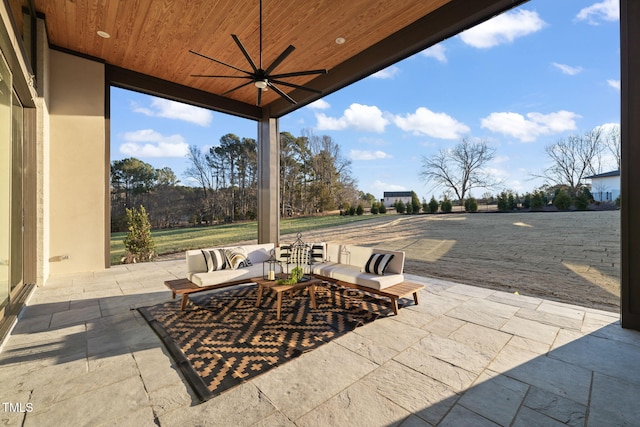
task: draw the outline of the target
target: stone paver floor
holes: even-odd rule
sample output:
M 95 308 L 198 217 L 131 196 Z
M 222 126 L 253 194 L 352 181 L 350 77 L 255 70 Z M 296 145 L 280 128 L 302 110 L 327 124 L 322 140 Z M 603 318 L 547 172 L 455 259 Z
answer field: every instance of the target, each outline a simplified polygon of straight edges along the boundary
M 474 426 L 637 425 L 640 415 L 640 332 L 623 330 L 615 313 L 417 276 L 408 278 L 426 284 L 418 305 L 401 309 L 399 315 L 378 320 L 201 404 L 193 396 L 156 335 L 133 307 L 169 300 L 170 296 L 162 281 L 184 276 L 184 260 L 114 267 L 103 272 L 52 278 L 47 286 L 37 289 L 0 353 L 0 395 L 3 405 L 0 424 L 14 426 L 130 426 L 397 426 Z

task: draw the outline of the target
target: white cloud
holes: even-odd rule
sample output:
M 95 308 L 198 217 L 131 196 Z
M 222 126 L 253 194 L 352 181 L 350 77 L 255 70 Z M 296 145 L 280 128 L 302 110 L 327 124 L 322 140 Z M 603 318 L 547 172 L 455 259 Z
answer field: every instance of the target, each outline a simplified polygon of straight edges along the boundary
M 602 20 L 607 21 L 618 21 L 620 16 L 619 0 L 605 0 L 580 10 L 577 16 L 578 20 L 586 21 L 592 25 L 599 25 Z
M 313 102 L 307 105 L 308 108 L 321 110 L 328 109 L 330 108 L 330 104 L 326 101 L 322 99 Z
M 565 74 L 570 75 L 575 75 L 583 71 L 583 68 L 579 66 L 578 67 L 574 67 L 564 64 L 553 62 L 552 65 L 557 68 Z
M 386 191 L 408 191 L 406 187 L 402 185 L 385 183 L 378 180 L 377 180 L 370 186 L 374 189 L 379 193 L 381 194 Z
M 391 158 L 394 157 L 380 150 L 373 151 L 365 150 L 357 150 L 351 149 L 349 156 L 351 160 L 361 160 L 365 161 L 383 159 Z
M 393 79 L 395 76 L 400 70 L 398 67 L 394 66 L 390 66 L 371 75 L 370 77 L 380 79 Z
M 488 129 L 493 132 L 501 133 L 518 139 L 523 142 L 533 142 L 541 135 L 547 135 L 576 129 L 575 119 L 582 116 L 572 112 L 562 110 L 557 112 L 546 114 L 535 112 L 527 113 L 526 117 L 518 113 L 504 112 L 493 113 L 481 120 L 481 127 Z
M 458 139 L 464 134 L 469 132 L 470 128 L 464 124 L 459 122 L 452 117 L 445 113 L 436 113 L 424 107 L 419 107 L 415 113 L 404 116 L 394 116 L 394 123 L 404 131 L 411 132 L 415 135 L 425 135 L 436 138 L 445 139 Z
M 213 115 L 211 111 L 198 107 L 177 102 L 161 98 L 152 97 L 150 108 L 140 106 L 136 104 L 132 104 L 132 110 L 152 117 L 160 117 L 185 121 L 205 127 L 209 125 L 213 119 Z
M 119 151 L 123 154 L 134 157 L 152 157 L 156 158 L 167 157 L 174 157 L 178 158 L 187 156 L 188 150 L 188 145 L 182 136 L 178 134 L 165 136 L 151 129 L 146 129 L 125 133 L 122 137 L 126 142 L 120 145 Z
M 501 44 L 513 42 L 516 38 L 528 35 L 536 32 L 540 30 L 545 26 L 545 22 L 538 16 L 537 12 L 525 10 L 518 10 L 513 12 L 506 12 L 480 24 L 460 34 L 460 37 L 464 43 L 477 48 L 489 48 Z
M 329 117 L 322 113 L 316 113 L 317 125 L 317 130 L 343 130 L 349 128 L 362 131 L 382 133 L 389 122 L 383 115 L 382 111 L 377 106 L 370 106 L 353 103 L 344 113 L 342 117 L 338 118 Z
M 447 63 L 447 58 L 445 53 L 446 49 L 442 44 L 437 44 L 421 52 L 422 56 L 433 58 L 442 63 Z
M 621 88 L 621 84 L 620 80 L 608 79 L 610 80 L 607 80 L 608 85 L 615 89 L 620 90 Z

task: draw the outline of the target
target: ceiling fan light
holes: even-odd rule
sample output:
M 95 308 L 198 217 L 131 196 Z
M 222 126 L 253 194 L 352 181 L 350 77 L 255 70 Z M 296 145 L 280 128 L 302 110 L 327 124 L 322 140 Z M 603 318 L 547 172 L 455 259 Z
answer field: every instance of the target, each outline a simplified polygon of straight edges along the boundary
M 263 89 L 267 88 L 268 84 L 267 80 L 266 79 L 264 80 L 258 80 L 254 82 L 254 84 L 257 88 L 262 89 Z

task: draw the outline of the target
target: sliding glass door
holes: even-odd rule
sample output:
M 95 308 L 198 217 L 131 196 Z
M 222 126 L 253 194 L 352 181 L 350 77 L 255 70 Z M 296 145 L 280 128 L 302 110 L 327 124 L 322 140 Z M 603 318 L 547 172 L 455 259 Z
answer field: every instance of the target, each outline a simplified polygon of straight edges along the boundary
M 11 73 L 4 58 L 0 52 L 0 326 L 11 311 L 15 312 L 17 298 L 24 284 L 23 272 L 24 268 L 24 169 L 23 139 L 24 125 L 24 110 L 19 98 L 13 89 Z
M 12 160 L 12 76 L 2 54 L 0 52 L 0 322 L 9 303 L 10 283 L 10 270 L 9 266 L 11 247 L 10 237 L 11 231 L 11 180 L 12 170 L 11 166 Z

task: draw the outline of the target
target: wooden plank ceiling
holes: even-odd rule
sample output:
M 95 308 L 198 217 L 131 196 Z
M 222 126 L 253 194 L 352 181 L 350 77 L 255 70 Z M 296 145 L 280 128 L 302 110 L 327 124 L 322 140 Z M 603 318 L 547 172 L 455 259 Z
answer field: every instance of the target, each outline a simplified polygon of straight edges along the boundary
M 273 72 L 286 73 L 312 69 L 326 69 L 329 74 L 292 77 L 281 79 L 297 85 L 304 85 L 323 91 L 321 95 L 284 86 L 278 87 L 298 102 L 295 106 L 283 99 L 273 90 L 262 92 L 261 107 L 270 107 L 272 117 L 280 116 L 388 65 L 480 21 L 522 2 L 511 0 L 370 0 L 309 0 L 294 2 L 287 0 L 263 0 L 263 36 L 262 67 L 260 65 L 259 0 L 195 0 L 183 1 L 161 0 L 34 0 L 37 13 L 44 15 L 50 45 L 97 58 L 110 65 L 232 100 L 234 104 L 251 106 L 256 112 L 257 88 L 252 84 L 225 94 L 247 80 L 232 78 L 207 78 L 190 76 L 196 74 L 242 76 L 241 72 L 189 52 L 193 50 L 243 70 L 251 71 L 249 63 L 230 35 L 236 35 L 259 68 L 265 69 L 291 44 L 296 48 Z M 450 21 L 439 25 L 427 25 L 426 19 L 440 14 Z M 419 28 L 422 21 L 425 27 L 399 37 L 412 26 Z M 397 49 L 383 46 L 395 36 Z M 105 39 L 97 35 L 99 30 L 111 36 Z M 336 44 L 336 38 L 344 38 L 344 44 Z

